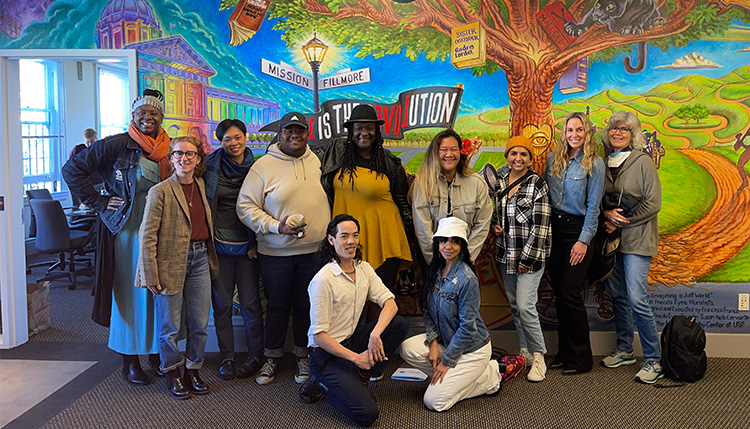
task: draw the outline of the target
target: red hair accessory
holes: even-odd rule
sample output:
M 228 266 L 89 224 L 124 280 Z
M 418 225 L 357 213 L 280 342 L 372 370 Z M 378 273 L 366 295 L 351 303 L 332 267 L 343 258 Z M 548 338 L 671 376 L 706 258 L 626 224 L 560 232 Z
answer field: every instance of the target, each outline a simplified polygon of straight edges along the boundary
M 472 147 L 472 143 L 471 140 L 467 139 L 463 139 L 462 142 L 463 144 L 460 153 L 466 155 L 470 152 Z

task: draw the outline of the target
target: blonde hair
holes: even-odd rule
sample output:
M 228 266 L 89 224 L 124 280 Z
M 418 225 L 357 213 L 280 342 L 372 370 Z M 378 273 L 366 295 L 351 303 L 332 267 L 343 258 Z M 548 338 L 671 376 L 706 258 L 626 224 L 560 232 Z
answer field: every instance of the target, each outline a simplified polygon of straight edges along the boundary
M 84 139 L 94 138 L 97 137 L 97 131 L 91 128 L 88 128 L 83 131 L 83 135 Z
M 593 125 L 588 116 L 581 112 L 572 112 L 565 120 L 563 129 L 555 143 L 553 158 L 551 169 L 551 174 L 560 178 L 562 177 L 562 173 L 567 166 L 569 158 L 568 151 L 570 147 L 565 136 L 568 122 L 573 118 L 577 118 L 582 122 L 585 133 L 583 147 L 583 158 L 581 162 L 581 166 L 588 175 L 593 175 L 593 164 L 598 152 L 597 144 L 594 138 L 594 132 Z
M 423 161 L 419 168 L 415 179 L 409 193 L 409 198 L 413 201 L 415 197 L 427 199 L 432 195 L 439 180 L 441 169 L 439 161 L 439 147 L 442 141 L 446 138 L 454 138 L 458 143 L 460 149 L 463 143 L 461 138 L 453 129 L 447 129 L 440 132 L 434 136 L 427 150 Z M 461 152 L 456 172 L 464 177 L 476 172 L 468 168 L 466 155 Z
M 207 155 L 201 141 L 194 137 L 190 136 L 181 136 L 175 138 L 171 140 L 169 145 L 170 149 L 169 157 L 171 158 L 173 151 L 175 145 L 180 142 L 186 142 L 190 143 L 196 147 L 196 151 L 198 155 L 199 161 L 195 168 L 194 173 L 193 172 L 194 177 L 201 177 L 206 168 L 204 162 Z M 170 166 L 173 171 L 173 166 L 170 161 Z
M 642 131 L 642 126 L 640 121 L 634 113 L 622 110 L 613 113 L 610 117 L 606 126 L 601 135 L 602 141 L 608 148 L 613 149 L 609 141 L 609 130 L 614 127 L 619 123 L 625 123 L 631 130 L 631 138 L 629 147 L 635 150 L 640 150 L 646 147 L 646 141 Z

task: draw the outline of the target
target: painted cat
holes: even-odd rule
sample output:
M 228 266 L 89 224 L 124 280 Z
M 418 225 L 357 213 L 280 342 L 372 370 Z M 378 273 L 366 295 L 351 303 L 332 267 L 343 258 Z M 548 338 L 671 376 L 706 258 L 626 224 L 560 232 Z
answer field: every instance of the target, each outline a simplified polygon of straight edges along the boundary
M 656 6 L 656 0 L 598 0 L 592 9 L 587 12 L 580 23 L 569 21 L 565 23 L 565 31 L 572 36 L 579 36 L 595 25 L 607 25 L 611 32 L 626 35 L 639 35 L 646 31 L 663 25 L 665 21 L 661 16 Z

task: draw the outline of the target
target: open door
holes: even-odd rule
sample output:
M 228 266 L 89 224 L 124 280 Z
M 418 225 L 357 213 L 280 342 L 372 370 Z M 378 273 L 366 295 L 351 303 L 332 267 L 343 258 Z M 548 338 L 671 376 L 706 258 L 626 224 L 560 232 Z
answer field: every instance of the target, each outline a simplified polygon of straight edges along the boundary
M 25 262 L 24 186 L 29 187 L 29 144 L 24 148 L 22 141 L 30 139 L 28 130 L 22 130 L 22 113 L 28 118 L 29 108 L 22 112 L 21 82 L 22 77 L 20 63 L 23 59 L 64 65 L 58 72 L 67 74 L 71 81 L 77 78 L 78 64 L 73 68 L 64 66 L 77 63 L 92 64 L 103 60 L 118 62 L 127 74 L 127 93 L 123 97 L 125 101 L 124 110 L 128 110 L 129 101 L 135 98 L 138 90 L 136 54 L 134 50 L 93 50 L 0 50 L 0 255 L 0 301 L 2 305 L 0 348 L 4 349 L 16 347 L 28 341 L 28 331 Z M 55 138 L 62 141 L 55 141 L 55 155 L 50 158 L 61 166 L 65 161 L 60 145 L 66 149 L 81 141 L 80 135 L 74 131 L 77 114 L 74 102 L 66 108 L 65 99 L 78 96 L 73 89 L 65 92 L 66 85 L 61 90 L 62 98 L 57 111 L 45 113 L 58 115 Z M 59 183 L 52 186 L 57 192 L 68 189 Z M 59 180 L 52 176 L 41 178 L 39 183 L 49 180 Z M 105 125 L 100 119 L 91 124 L 99 127 Z M 99 118 L 96 101 L 93 108 L 97 110 L 92 117 Z M 49 140 L 48 135 L 38 141 Z M 46 147 L 51 146 L 47 143 L 39 145 Z M 97 74 L 97 89 L 100 82 Z

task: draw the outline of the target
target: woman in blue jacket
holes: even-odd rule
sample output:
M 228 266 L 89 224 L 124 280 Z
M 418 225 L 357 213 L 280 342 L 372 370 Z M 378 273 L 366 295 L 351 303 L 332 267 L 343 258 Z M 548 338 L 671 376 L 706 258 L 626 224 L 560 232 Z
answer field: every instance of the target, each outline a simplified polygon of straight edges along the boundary
M 605 177 L 604 161 L 599 157 L 592 124 L 587 115 L 580 112 L 573 112 L 566 119 L 563 132 L 558 140 L 553 153 L 546 159 L 545 180 L 549 186 L 552 211 L 552 245 L 548 269 L 555 298 L 558 322 L 558 352 L 549 368 L 562 368 L 564 374 L 584 373 L 591 370 L 593 363 L 589 335 L 588 317 L 581 292 L 585 286 L 584 279 L 593 255 L 590 244 L 597 230 Z
M 433 258 L 425 276 L 425 283 L 422 290 L 421 303 L 427 333 L 411 337 L 401 344 L 401 355 L 406 362 L 432 376 L 431 381 L 424 396 L 424 403 L 430 410 L 443 411 L 449 409 L 459 401 L 467 398 L 497 393 L 501 387 L 501 377 L 498 362 L 491 359 L 492 350 L 489 333 L 480 315 L 480 291 L 468 249 L 467 238 L 469 227 L 467 223 L 456 217 L 448 217 L 440 220 L 437 230 L 433 236 Z
M 247 147 L 246 126 L 242 121 L 235 119 L 225 119 L 218 124 L 215 131 L 217 139 L 221 142 L 221 147 L 206 158 L 206 170 L 203 175 L 206 186 L 206 196 L 214 216 L 214 226 L 215 246 L 220 267 L 219 276 L 212 281 L 212 297 L 215 325 L 221 360 L 219 375 L 225 381 L 235 377 L 246 378 L 252 376 L 259 370 L 263 349 L 263 321 L 259 290 L 259 281 L 255 233 L 241 222 L 236 211 L 237 198 L 244 179 L 254 162 L 253 152 Z M 235 288 L 238 294 L 240 312 L 244 322 L 245 341 L 249 355 L 244 363 L 235 368 L 234 359 L 234 340 L 232 320 L 232 310 Z

